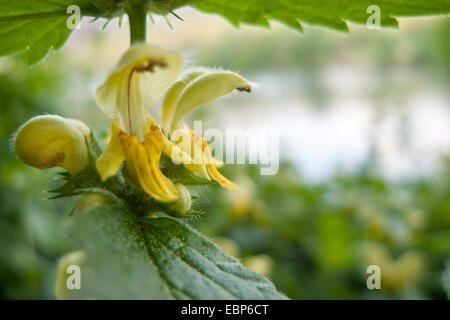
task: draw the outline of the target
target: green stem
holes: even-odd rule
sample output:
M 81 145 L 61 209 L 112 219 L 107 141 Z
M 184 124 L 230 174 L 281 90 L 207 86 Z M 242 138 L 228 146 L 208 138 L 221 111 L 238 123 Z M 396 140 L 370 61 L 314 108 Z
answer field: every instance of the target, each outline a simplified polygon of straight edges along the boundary
M 129 18 L 130 32 L 130 46 L 138 43 L 146 42 L 146 24 L 147 12 L 144 7 L 139 5 L 135 5 L 129 9 L 127 13 Z

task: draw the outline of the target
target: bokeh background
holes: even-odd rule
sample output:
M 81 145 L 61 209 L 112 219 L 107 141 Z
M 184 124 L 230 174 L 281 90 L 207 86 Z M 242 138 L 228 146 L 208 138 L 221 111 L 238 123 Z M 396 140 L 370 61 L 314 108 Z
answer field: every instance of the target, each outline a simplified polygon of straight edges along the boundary
M 450 23 L 449 19 L 400 19 L 400 30 L 370 30 L 352 24 L 350 35 L 308 26 L 302 35 L 273 22 L 271 30 L 245 26 L 238 30 L 217 16 L 201 14 L 188 8 L 177 12 L 186 22 L 170 18 L 174 30 L 156 16 L 148 31 L 149 42 L 184 53 L 189 65 L 205 65 L 238 71 L 259 85 L 251 95 L 235 94 L 198 108 L 189 119 L 202 119 L 208 128 L 277 129 L 280 137 L 280 171 L 274 176 L 261 176 L 257 165 L 229 165 L 223 171 L 240 185 L 240 192 L 231 192 L 215 187 L 193 189 L 197 197 L 195 206 L 207 214 L 190 222 L 209 237 L 214 238 L 226 252 L 238 258 L 248 267 L 270 278 L 281 291 L 294 299 L 447 299 L 450 292 Z M 72 249 L 62 226 L 76 199 L 49 200 L 46 191 L 62 183 L 53 174 L 61 169 L 41 171 L 23 165 L 12 152 L 11 140 L 17 128 L 31 117 L 45 113 L 53 113 L 82 120 L 101 138 L 106 135 L 109 121 L 96 106 L 92 94 L 128 46 L 128 29 L 126 18 L 121 28 L 116 19 L 100 33 L 104 22 L 84 19 L 79 30 L 75 31 L 64 48 L 30 69 L 18 57 L 0 58 L 0 299 L 52 299 L 57 259 Z M 381 290 L 368 290 L 366 268 L 373 263 L 381 267 Z

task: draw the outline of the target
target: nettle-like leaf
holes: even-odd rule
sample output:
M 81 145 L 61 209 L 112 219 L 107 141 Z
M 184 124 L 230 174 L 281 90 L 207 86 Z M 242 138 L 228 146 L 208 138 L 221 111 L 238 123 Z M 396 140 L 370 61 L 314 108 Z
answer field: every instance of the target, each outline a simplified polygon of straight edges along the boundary
M 386 27 L 397 27 L 398 23 L 395 17 L 427 16 L 432 15 L 450 15 L 450 0 L 344 0 L 275 0 L 271 1 L 251 0 L 91 0 L 0 0 L 0 56 L 23 53 L 30 65 L 39 61 L 52 49 L 60 48 L 73 30 L 67 27 L 67 21 L 71 15 L 67 12 L 67 8 L 72 5 L 77 5 L 80 9 L 81 16 L 100 17 L 110 19 L 121 15 L 130 10 L 131 6 L 141 5 L 141 10 L 163 15 L 172 14 L 176 15 L 175 10 L 184 6 L 190 6 L 204 12 L 218 14 L 226 18 L 235 26 L 245 23 L 268 27 L 270 19 L 279 21 L 297 30 L 302 30 L 301 21 L 313 25 L 319 25 L 342 31 L 348 31 L 347 21 L 358 23 L 365 23 L 371 14 L 367 12 L 368 6 L 377 5 L 380 9 L 380 25 Z
M 52 49 L 58 50 L 66 41 L 73 29 L 69 28 L 67 23 L 71 16 L 71 11 L 67 12 L 70 6 L 75 5 L 79 7 L 81 16 L 99 16 L 106 17 L 114 15 L 116 6 L 115 1 L 111 0 L 38 0 L 0 0 L 0 56 L 3 56 L 22 53 L 29 65 L 34 64 L 38 62 Z
M 69 218 L 68 229 L 68 236 L 77 241 L 77 256 L 83 257 L 79 264 L 81 272 L 81 290 L 66 290 L 67 277 L 64 268 L 60 268 L 56 285 L 56 292 L 59 298 L 143 299 L 287 299 L 284 295 L 278 292 L 269 280 L 243 267 L 239 261 L 226 255 L 212 242 L 184 223 L 177 219 L 162 217 L 152 218 L 136 217 L 127 205 L 113 195 L 99 194 L 85 195 Z M 62 258 L 60 265 L 65 264 L 67 259 Z
M 404 17 L 438 15 L 450 15 L 450 1 L 446 0 L 341 0 L 276 0 L 272 1 L 250 0 L 230 0 L 226 1 L 218 0 L 180 0 L 178 5 L 188 4 L 202 11 L 221 15 L 230 21 L 233 25 L 238 26 L 242 23 L 246 23 L 269 27 L 269 20 L 276 20 L 288 26 L 301 31 L 302 27 L 300 21 L 313 25 L 319 25 L 342 31 L 348 31 L 347 21 L 365 24 L 372 13 L 367 13 L 369 6 L 375 5 L 380 8 L 380 26 L 385 27 L 397 27 L 398 23 L 395 17 Z

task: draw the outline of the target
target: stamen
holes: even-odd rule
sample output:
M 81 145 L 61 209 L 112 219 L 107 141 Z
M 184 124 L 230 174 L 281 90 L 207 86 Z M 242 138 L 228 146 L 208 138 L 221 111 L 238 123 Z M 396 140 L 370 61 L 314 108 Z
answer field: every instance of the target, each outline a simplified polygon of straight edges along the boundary
M 148 60 L 147 62 L 148 64 L 144 66 L 136 67 L 135 70 L 139 72 L 154 72 L 154 67 L 157 66 L 162 68 L 166 68 L 168 66 L 166 62 L 163 60 Z
M 250 85 L 246 85 L 241 87 L 236 88 L 238 91 L 243 92 L 245 91 L 246 92 L 250 93 L 251 91 L 251 87 Z
M 132 76 L 136 70 L 136 68 L 133 68 L 130 73 L 129 75 L 127 87 L 127 109 L 129 125 L 130 130 L 130 134 L 133 135 L 132 125 L 131 116 L 130 96 L 131 82 Z

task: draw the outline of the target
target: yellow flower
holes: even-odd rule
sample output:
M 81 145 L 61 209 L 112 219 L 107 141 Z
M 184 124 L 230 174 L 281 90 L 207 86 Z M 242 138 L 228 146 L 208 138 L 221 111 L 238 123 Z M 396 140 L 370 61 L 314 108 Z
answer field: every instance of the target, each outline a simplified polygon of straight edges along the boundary
M 221 163 L 213 158 L 207 142 L 181 121 L 182 117 L 195 107 L 227 94 L 236 89 L 249 92 L 251 88 L 248 81 L 235 73 L 224 71 L 214 71 L 203 69 L 194 69 L 176 82 L 182 66 L 182 60 L 180 56 L 146 44 L 141 44 L 131 48 L 121 59 L 117 68 L 96 91 L 96 98 L 100 108 L 112 118 L 111 137 L 108 146 L 96 162 L 96 166 L 102 179 L 106 180 L 118 171 L 122 163 L 126 160 L 128 164 L 127 168 L 131 178 L 137 183 L 151 196 L 162 203 L 176 201 L 180 194 L 188 191 L 175 186 L 160 170 L 159 163 L 163 151 L 176 162 L 181 163 L 190 170 L 202 174 L 208 179 L 212 178 L 224 187 L 233 188 L 238 187 L 220 174 L 217 168 Z M 157 123 L 145 112 L 149 107 L 171 86 L 164 98 L 161 116 L 164 134 Z
M 248 80 L 235 73 L 227 71 L 219 71 L 203 69 L 193 69 L 187 73 L 170 87 L 165 96 L 161 112 L 161 118 L 164 135 L 164 152 L 174 160 L 183 164 L 189 170 L 202 174 L 208 179 L 214 178 L 221 186 L 232 189 L 238 187 L 224 176 L 216 169 L 221 163 L 213 158 L 209 147 L 206 141 L 199 136 L 181 120 L 185 114 L 197 106 L 201 105 L 236 90 L 250 92 L 251 86 Z
M 90 139 L 90 130 L 83 122 L 73 119 L 68 119 L 54 115 L 44 115 L 35 117 L 28 121 L 19 129 L 14 142 L 15 151 L 19 158 L 26 164 L 37 168 L 44 169 L 55 167 L 62 167 L 72 174 L 76 174 L 89 165 L 89 159 L 86 141 Z
M 181 71 L 182 63 L 182 57 L 147 44 L 140 44 L 129 49 L 121 59 L 115 71 L 111 73 L 103 85 L 96 90 L 96 99 L 101 109 L 112 118 L 111 138 L 108 146 L 96 162 L 96 166 L 102 179 L 105 180 L 116 173 L 123 161 L 127 160 L 129 172 L 134 180 L 151 196 L 160 202 L 169 202 L 174 201 L 178 198 L 179 192 L 173 183 L 163 175 L 159 168 L 159 161 L 162 153 L 163 143 L 163 137 L 159 128 L 147 114 L 146 109 L 152 105 L 176 79 Z

